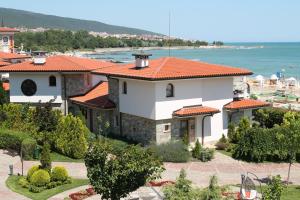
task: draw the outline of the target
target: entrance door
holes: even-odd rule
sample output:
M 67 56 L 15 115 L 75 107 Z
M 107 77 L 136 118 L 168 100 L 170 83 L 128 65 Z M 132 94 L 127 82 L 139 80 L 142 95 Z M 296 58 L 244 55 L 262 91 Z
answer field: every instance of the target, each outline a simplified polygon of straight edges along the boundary
M 186 120 L 181 120 L 180 127 L 181 125 L 181 138 L 182 136 L 183 138 L 186 133 L 188 137 L 188 139 L 190 143 L 195 141 L 195 119 L 184 119 Z
M 188 122 L 188 129 L 189 141 L 190 143 L 195 141 L 195 119 L 189 119 Z

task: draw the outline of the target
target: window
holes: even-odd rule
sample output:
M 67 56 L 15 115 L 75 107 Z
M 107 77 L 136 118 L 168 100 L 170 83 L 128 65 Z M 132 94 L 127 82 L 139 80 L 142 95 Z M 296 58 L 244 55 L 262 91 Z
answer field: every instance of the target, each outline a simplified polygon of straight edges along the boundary
M 4 38 L 3 36 L 3 42 L 4 44 L 8 44 L 9 39 L 8 38 L 6 35 Z
M 166 97 L 174 97 L 174 88 L 173 84 L 168 84 L 166 88 Z
M 56 77 L 52 75 L 49 77 L 49 86 L 54 87 L 56 86 Z
M 122 92 L 123 94 L 127 94 L 127 83 L 125 82 L 123 82 Z
M 33 80 L 29 79 L 27 79 L 23 81 L 21 85 L 21 90 L 24 95 L 28 96 L 32 96 L 36 93 L 37 89 L 37 85 L 36 84 Z
M 170 132 L 171 130 L 171 125 L 169 122 L 168 124 L 164 124 L 164 132 Z

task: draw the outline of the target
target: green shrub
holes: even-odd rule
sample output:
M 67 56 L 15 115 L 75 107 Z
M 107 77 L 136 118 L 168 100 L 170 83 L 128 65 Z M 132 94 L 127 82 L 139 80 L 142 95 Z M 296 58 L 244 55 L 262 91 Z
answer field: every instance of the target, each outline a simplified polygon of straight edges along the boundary
M 157 145 L 154 145 L 150 147 L 154 152 L 157 156 L 158 156 L 165 162 L 188 162 L 190 158 L 190 154 L 185 145 L 182 141 L 170 141 L 170 142 Z
M 50 174 L 51 168 L 51 159 L 50 150 L 50 146 L 47 142 L 45 143 L 44 143 L 41 154 L 40 160 L 41 164 L 41 168 L 47 170 Z
M 30 179 L 30 183 L 35 186 L 39 187 L 44 186 L 50 182 L 50 177 L 49 173 L 46 170 L 40 169 L 33 173 L 33 174 Z
M 203 162 L 206 162 L 212 160 L 214 157 L 214 153 L 215 153 L 214 149 L 204 148 L 201 150 L 199 157 L 197 158 Z
M 259 109 L 253 112 L 254 120 L 258 122 L 259 123 L 261 127 L 272 128 L 276 125 L 280 125 L 283 123 L 283 119 L 285 114 L 287 111 L 282 109 L 276 108 L 266 108 L 262 109 Z
M 284 189 L 284 186 L 279 175 L 275 176 L 273 176 L 270 182 L 267 183 L 267 187 L 263 190 L 263 200 L 280 200 L 281 198 L 282 193 Z
M 194 158 L 198 158 L 200 155 L 200 154 L 202 147 L 198 139 L 196 140 L 198 141 L 196 141 L 194 149 L 192 151 L 192 155 Z
M 228 131 L 227 135 L 229 140 L 229 142 L 233 142 L 235 140 L 236 130 L 235 124 L 231 122 L 231 123 L 228 124 Z
M 42 187 L 38 187 L 34 185 L 29 185 L 29 191 L 35 193 L 39 193 L 43 191 L 44 190 L 46 190 Z
M 218 181 L 216 176 L 215 175 L 210 178 L 210 179 L 208 188 L 205 189 L 202 200 L 218 200 L 222 199 L 222 193 L 221 188 L 222 187 L 218 186 Z
M 27 138 L 22 141 L 21 149 L 23 158 L 26 160 L 32 159 L 33 157 L 34 150 L 36 149 L 37 145 L 37 143 L 35 139 L 29 138 Z
M 123 141 L 117 139 L 113 139 L 101 136 L 100 135 L 100 139 L 108 143 L 112 148 L 112 153 L 116 155 L 117 154 L 118 154 L 126 148 L 127 148 L 129 144 Z
M 26 188 L 28 188 L 30 183 L 28 181 L 25 177 L 21 177 L 18 181 L 18 183 L 21 187 Z
M 219 141 L 215 144 L 217 150 L 224 150 L 228 147 L 229 143 L 227 139 L 223 133 L 222 136 Z
M 87 128 L 80 119 L 69 114 L 68 116 L 62 117 L 59 121 L 57 128 L 56 138 L 55 146 L 59 152 L 70 157 L 78 159 L 79 158 L 83 158 L 87 150 L 88 145 L 87 140 L 88 135 L 89 131 Z
M 184 132 L 182 139 L 184 145 L 185 144 L 187 147 L 189 144 L 189 137 L 187 132 Z
M 60 166 L 57 166 L 53 168 L 51 174 L 51 180 L 54 181 L 66 181 L 68 178 L 68 173 L 66 169 L 64 167 Z
M 29 182 L 31 177 L 34 173 L 35 172 L 38 170 L 39 170 L 39 166 L 38 165 L 34 165 L 36 166 L 33 166 L 28 170 L 27 175 L 27 179 Z
M 0 148 L 3 149 L 10 149 L 15 150 L 18 152 L 20 152 L 21 148 L 21 145 L 22 141 L 26 139 L 31 137 L 26 133 L 17 131 L 2 129 L 0 129 Z

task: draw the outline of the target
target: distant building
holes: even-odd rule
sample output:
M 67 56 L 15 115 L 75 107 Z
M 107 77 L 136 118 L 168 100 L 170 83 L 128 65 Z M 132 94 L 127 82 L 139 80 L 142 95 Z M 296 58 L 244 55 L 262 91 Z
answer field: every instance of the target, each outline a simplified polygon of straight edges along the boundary
M 2 27 L 0 27 L 0 51 L 3 52 L 10 53 L 14 53 L 14 35 L 17 31 L 18 32 L 20 31 L 14 28 Z

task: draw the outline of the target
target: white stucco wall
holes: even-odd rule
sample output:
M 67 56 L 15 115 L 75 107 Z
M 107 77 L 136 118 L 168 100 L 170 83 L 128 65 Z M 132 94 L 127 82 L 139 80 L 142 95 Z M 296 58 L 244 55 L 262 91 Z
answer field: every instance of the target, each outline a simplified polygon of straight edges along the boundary
M 10 73 L 10 101 L 12 102 L 21 103 L 25 102 L 32 103 L 38 103 L 39 101 L 44 102 L 49 102 L 51 99 L 55 99 L 54 103 L 62 103 L 61 92 L 61 75 L 57 73 L 53 73 L 49 74 L 43 73 Z M 22 93 L 21 89 L 21 85 L 24 80 L 27 80 L 25 79 L 30 79 L 34 81 L 37 85 L 37 89 L 36 93 L 32 96 L 26 96 Z M 49 85 L 49 81 L 48 79 L 50 75 L 52 75 L 56 76 L 56 87 L 50 87 Z
M 155 119 L 155 84 L 154 82 L 125 79 L 120 79 L 119 84 L 119 92 L 120 108 L 120 112 L 129 114 L 142 117 L 151 119 Z M 127 84 L 127 94 L 122 94 L 123 83 L 125 80 Z

